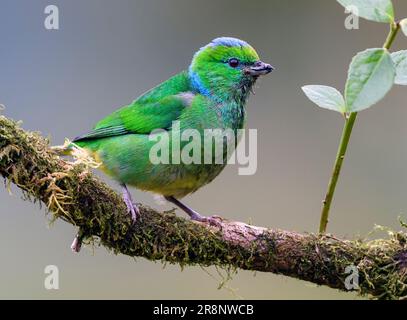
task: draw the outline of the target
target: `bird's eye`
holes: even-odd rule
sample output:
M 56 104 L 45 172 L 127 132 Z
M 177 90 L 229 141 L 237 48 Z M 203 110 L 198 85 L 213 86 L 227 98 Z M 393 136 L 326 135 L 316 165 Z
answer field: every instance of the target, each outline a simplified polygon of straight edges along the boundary
M 230 60 L 229 58 L 228 64 L 233 68 L 234 68 L 238 67 L 239 63 L 239 60 L 235 58 L 231 58 Z

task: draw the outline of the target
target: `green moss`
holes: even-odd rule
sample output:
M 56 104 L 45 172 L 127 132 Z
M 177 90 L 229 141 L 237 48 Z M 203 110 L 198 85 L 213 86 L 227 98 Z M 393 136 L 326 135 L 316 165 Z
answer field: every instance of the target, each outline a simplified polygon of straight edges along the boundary
M 177 217 L 173 211 L 161 213 L 140 204 L 141 218 L 134 226 L 122 200 L 112 189 L 89 173 L 89 169 L 86 164 L 73 165 L 63 161 L 49 149 L 48 141 L 44 139 L 37 133 L 26 132 L 19 128 L 17 123 L 0 116 L 0 174 L 5 178 L 6 186 L 13 182 L 22 190 L 25 198 L 35 202 L 44 203 L 52 214 L 52 220 L 60 218 L 80 228 L 81 235 L 87 243 L 103 245 L 116 254 L 124 254 L 134 257 L 143 257 L 152 261 L 177 264 L 183 267 L 189 265 L 198 265 L 203 267 L 216 266 L 225 270 L 226 276 L 223 280 L 228 279 L 237 268 L 278 273 L 344 290 L 344 282 L 347 276 L 344 272 L 347 265 L 357 265 L 360 277 L 360 294 L 368 294 L 371 298 L 392 299 L 407 297 L 407 259 L 406 234 L 402 232 L 390 232 L 387 239 L 368 241 L 355 240 L 351 241 L 343 241 L 330 236 L 303 235 L 272 231 L 266 231 L 246 247 L 230 243 L 224 240 L 220 231 Z

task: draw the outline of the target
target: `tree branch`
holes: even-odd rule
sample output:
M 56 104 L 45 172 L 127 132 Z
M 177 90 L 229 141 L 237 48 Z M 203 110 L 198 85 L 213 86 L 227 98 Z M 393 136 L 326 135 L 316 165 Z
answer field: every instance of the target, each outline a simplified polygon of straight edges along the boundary
M 219 218 L 217 224 L 209 225 L 194 222 L 175 216 L 173 211 L 160 213 L 148 207 L 141 205 L 141 219 L 133 225 L 121 197 L 105 184 L 89 172 L 89 168 L 82 164 L 73 164 L 63 160 L 49 147 L 49 142 L 37 133 L 24 131 L 17 123 L 0 115 L 0 173 L 5 179 L 7 187 L 12 182 L 22 190 L 27 199 L 44 202 L 55 218 L 60 218 L 80 228 L 86 240 L 97 239 L 102 245 L 118 254 L 186 265 L 217 266 L 228 269 L 236 269 L 253 270 L 281 274 L 346 291 L 347 266 L 356 266 L 359 274 L 359 293 L 375 298 L 390 299 L 401 299 L 407 297 L 407 235 L 401 232 L 390 234 L 389 238 L 373 241 L 343 240 L 327 235 L 322 236 L 262 228 L 239 222 L 228 221 Z

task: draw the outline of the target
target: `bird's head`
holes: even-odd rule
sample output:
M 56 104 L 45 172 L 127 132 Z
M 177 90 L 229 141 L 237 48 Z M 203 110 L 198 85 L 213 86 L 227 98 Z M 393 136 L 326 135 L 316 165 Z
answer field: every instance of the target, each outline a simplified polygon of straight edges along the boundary
M 235 38 L 225 37 L 215 39 L 196 53 L 189 68 L 189 74 L 191 81 L 193 87 L 200 93 L 218 100 L 226 100 L 231 98 L 239 100 L 245 100 L 258 77 L 269 73 L 274 70 L 271 65 L 261 61 L 256 51 L 246 42 Z

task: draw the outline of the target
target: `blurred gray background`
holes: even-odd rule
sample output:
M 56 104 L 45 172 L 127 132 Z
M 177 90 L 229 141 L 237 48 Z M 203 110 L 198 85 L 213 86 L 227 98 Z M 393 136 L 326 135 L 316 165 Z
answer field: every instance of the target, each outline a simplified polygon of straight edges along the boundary
M 366 48 L 381 46 L 387 34 L 387 25 L 360 20 L 360 30 L 349 31 L 344 28 L 345 10 L 333 0 L 270 0 L 258 1 L 222 0 L 204 1 L 200 0 L 144 1 L 127 0 L 45 1 L 1 0 L 0 6 L 0 103 L 6 105 L 5 115 L 23 122 L 23 128 L 40 131 L 56 144 L 89 130 L 97 121 L 117 108 L 130 102 L 143 92 L 187 67 L 194 52 L 214 38 L 220 36 L 234 36 L 246 40 L 256 48 L 263 60 L 274 65 L 277 70 L 258 84 L 257 93 L 250 101 L 248 111 L 248 127 L 259 129 L 259 148 L 258 171 L 255 176 L 238 176 L 236 166 L 229 167 L 211 184 L 184 200 L 198 211 L 283 229 L 313 232 L 317 230 L 321 204 L 331 171 L 343 122 L 340 114 L 316 108 L 301 92 L 300 87 L 305 84 L 327 84 L 343 89 L 348 65 L 353 55 Z M 217 290 L 218 283 L 198 267 L 189 267 L 182 271 L 178 266 L 169 266 L 111 254 L 103 248 L 86 248 L 78 255 L 72 254 L 69 247 L 76 230 L 65 222 L 57 222 L 49 228 L 44 208 L 20 200 L 21 194 L 16 187 L 11 197 L 5 189 L 0 190 L 0 298 L 117 298 L 128 299 L 235 298 L 227 289 Z M 406 88 L 397 87 L 377 106 L 362 113 L 358 119 L 333 206 L 329 231 L 343 237 L 365 236 L 377 224 L 399 229 L 397 218 L 400 214 L 407 219 L 407 143 L 407 124 Z M 239 271 L 229 284 L 242 297 L 248 299 L 314 299 L 356 299 L 355 293 L 344 293 L 276 275 Z M 58 5 L 60 12 L 60 31 L 49 31 L 44 28 L 44 7 L 50 4 Z M 60 273 L 60 290 L 48 291 L 44 289 L 45 265 L 58 265 Z M 398 19 L 407 16 L 407 2 L 394 0 Z M 135 197 L 140 201 L 160 208 L 149 194 L 134 191 Z M 407 48 L 407 38 L 400 35 L 393 49 Z

